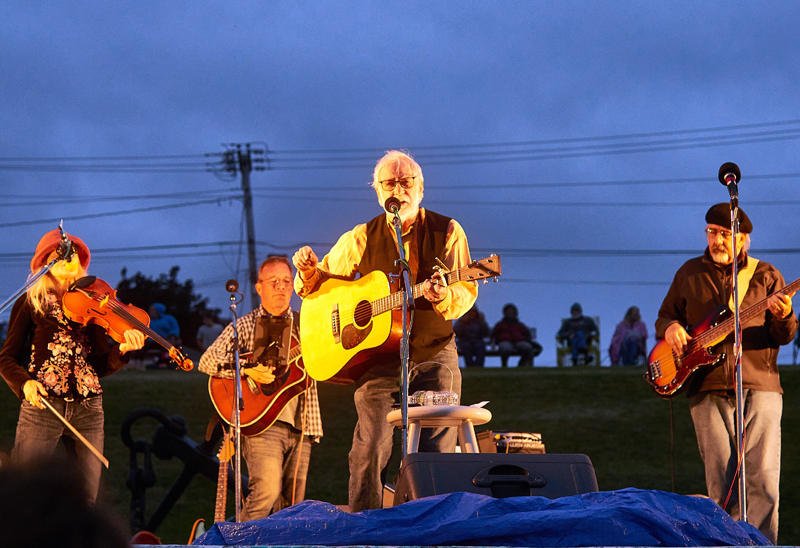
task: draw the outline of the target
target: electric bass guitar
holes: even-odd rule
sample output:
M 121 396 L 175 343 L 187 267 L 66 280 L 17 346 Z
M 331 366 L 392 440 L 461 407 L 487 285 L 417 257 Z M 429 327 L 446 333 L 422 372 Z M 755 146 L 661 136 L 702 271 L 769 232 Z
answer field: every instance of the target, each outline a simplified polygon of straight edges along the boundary
M 346 384 L 354 382 L 369 368 L 369 362 L 379 356 L 398 354 L 402 330 L 402 304 L 406 293 L 402 291 L 393 292 L 387 275 L 381 271 L 374 271 L 353 281 L 332 278 L 324 280 L 317 289 L 303 299 L 300 320 L 300 330 L 305 348 L 304 363 L 309 376 L 315 380 Z M 501 261 L 496 254 L 487 258 L 475 261 L 460 269 L 443 274 L 448 284 L 464 281 L 487 280 L 501 275 Z M 423 282 L 412 287 L 412 296 L 416 299 L 423 294 Z
M 251 436 L 257 435 L 272 426 L 286 405 L 293 399 L 305 391 L 312 383 L 303 366 L 300 343 L 293 337 L 285 368 L 276 370 L 276 378 L 271 384 L 260 384 L 245 375 L 241 375 L 241 393 L 245 406 L 240 412 L 240 420 L 241 430 L 244 435 Z M 234 380 L 210 376 L 208 388 L 212 402 L 220 418 L 228 425 L 232 425 L 232 415 L 235 404 Z M 258 364 L 248 364 L 252 367 Z
M 648 355 L 648 370 L 644 377 L 659 396 L 666 398 L 678 395 L 696 371 L 714 366 L 724 359 L 725 354 L 716 354 L 714 347 L 724 340 L 734 329 L 734 317 L 727 305 L 720 305 L 687 332 L 692 337 L 681 355 L 676 354 L 665 340 L 659 341 Z M 768 297 L 740 312 L 740 321 L 742 328 L 751 320 L 768 310 Z M 795 293 L 800 287 L 800 278 L 775 293 L 781 295 Z

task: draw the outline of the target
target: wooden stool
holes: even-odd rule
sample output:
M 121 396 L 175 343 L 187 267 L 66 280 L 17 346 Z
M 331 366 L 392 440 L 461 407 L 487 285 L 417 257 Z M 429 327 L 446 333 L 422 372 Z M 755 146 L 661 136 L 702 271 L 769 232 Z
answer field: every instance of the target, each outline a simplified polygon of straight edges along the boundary
M 492 415 L 490 411 L 484 408 L 465 406 L 408 406 L 408 453 L 418 452 L 420 432 L 420 428 L 439 427 L 458 427 L 458 440 L 464 453 L 480 453 L 473 425 L 485 424 L 491 420 Z M 400 408 L 392 411 L 387 415 L 387 421 L 397 427 L 402 427 L 402 416 Z

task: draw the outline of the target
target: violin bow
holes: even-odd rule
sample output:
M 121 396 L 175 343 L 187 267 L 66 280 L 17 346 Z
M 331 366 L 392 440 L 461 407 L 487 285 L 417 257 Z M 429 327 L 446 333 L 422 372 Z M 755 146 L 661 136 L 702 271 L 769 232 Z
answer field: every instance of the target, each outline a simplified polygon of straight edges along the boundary
M 63 422 L 77 437 L 80 441 L 86 445 L 89 449 L 102 463 L 107 468 L 109 468 L 109 461 L 68 421 L 43 397 L 39 397 L 39 401 L 43 402 L 51 412 Z

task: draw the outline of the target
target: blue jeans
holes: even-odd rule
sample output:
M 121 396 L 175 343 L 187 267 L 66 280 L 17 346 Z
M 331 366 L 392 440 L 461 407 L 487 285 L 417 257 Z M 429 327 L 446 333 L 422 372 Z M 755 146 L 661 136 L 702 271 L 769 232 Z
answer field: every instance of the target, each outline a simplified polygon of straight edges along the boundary
M 578 355 L 582 353 L 586 356 L 587 350 L 587 342 L 583 331 L 576 331 L 571 341 L 572 353 L 573 365 L 577 365 L 578 359 Z
M 640 348 L 639 341 L 635 339 L 630 338 L 624 340 L 621 347 L 621 360 L 623 366 L 636 365 Z
M 394 427 L 385 420 L 397 395 L 399 402 L 399 359 L 386 363 L 376 364 L 358 381 L 354 399 L 358 417 L 349 458 L 350 479 L 349 484 L 349 505 L 351 513 L 382 507 L 383 474 L 392 453 Z M 451 341 L 447 346 L 429 361 L 416 366 L 412 361 L 409 365 L 409 395 L 418 390 L 451 391 L 461 395 L 461 376 L 455 342 Z M 420 437 L 419 452 L 454 452 L 457 440 L 457 428 L 422 428 Z
M 98 492 L 102 467 L 100 460 L 48 409 L 41 410 L 22 400 L 16 434 L 15 445 L 12 452 L 12 461 L 22 463 L 51 456 L 62 436 L 69 454 L 74 458 L 85 479 L 89 503 L 94 504 Z M 48 398 L 49 403 L 100 452 L 104 450 L 104 419 L 102 396 L 94 396 L 81 401 L 67 402 L 60 398 Z
M 745 467 L 748 522 L 758 528 L 773 544 L 777 544 L 781 443 L 782 394 L 777 393 L 744 389 L 745 452 Z M 700 393 L 689 400 L 700 452 L 704 465 L 708 496 L 722 506 L 734 482 L 729 504 L 726 510 L 736 519 L 739 515 L 738 492 L 738 479 L 734 479 L 737 463 L 735 419 L 736 410 L 734 398 Z
M 310 458 L 311 442 L 309 437 L 303 435 L 285 422 L 277 421 L 269 428 L 257 436 L 242 436 L 242 455 L 247 463 L 250 495 L 244 500 L 241 518 L 245 521 L 265 518 L 272 513 L 292 505 L 294 491 L 294 502 L 304 501 L 307 474 Z

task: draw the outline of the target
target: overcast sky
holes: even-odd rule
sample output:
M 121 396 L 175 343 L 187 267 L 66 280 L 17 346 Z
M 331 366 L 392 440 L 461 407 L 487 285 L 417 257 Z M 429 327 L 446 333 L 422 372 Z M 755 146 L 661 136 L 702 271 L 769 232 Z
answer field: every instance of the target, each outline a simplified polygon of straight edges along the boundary
M 587 314 L 600 316 L 604 359 L 613 330 L 629 306 L 638 304 L 650 331 L 676 268 L 704 249 L 704 213 L 711 204 L 729 199 L 716 174 L 722 162 L 733 161 L 741 167 L 740 200 L 754 225 L 752 254 L 777 266 L 789 281 L 800 276 L 797 144 L 800 137 L 798 2 L 537 2 L 346 2 L 40 2 L 6 1 L 0 38 L 0 190 L 0 294 L 3 300 L 24 283 L 36 241 L 63 218 L 65 229 L 83 238 L 94 252 L 90 272 L 116 285 L 123 267 L 154 277 L 179 264 L 181 281 L 191 277 L 216 307 L 228 307 L 223 281 L 235 277 L 247 284 L 247 248 L 233 244 L 244 238 L 240 178 L 207 171 L 232 142 L 267 150 L 265 170 L 251 174 L 259 258 L 310 244 L 321 257 L 343 232 L 381 212 L 369 183 L 374 164 L 387 148 L 406 148 L 421 163 L 425 177 L 424 206 L 461 221 L 476 259 L 497 251 L 504 261 L 501 283 L 481 286 L 478 304 L 493 325 L 507 301 L 518 305 L 522 322 L 535 327 L 545 351 L 536 364 L 555 363 L 554 334 L 573 301 L 581 302 Z M 792 360 L 787 348 L 780 361 Z

